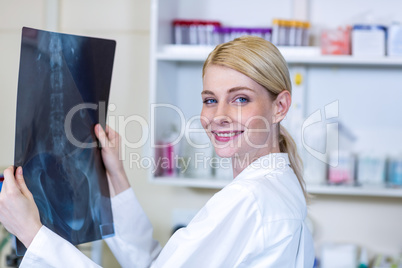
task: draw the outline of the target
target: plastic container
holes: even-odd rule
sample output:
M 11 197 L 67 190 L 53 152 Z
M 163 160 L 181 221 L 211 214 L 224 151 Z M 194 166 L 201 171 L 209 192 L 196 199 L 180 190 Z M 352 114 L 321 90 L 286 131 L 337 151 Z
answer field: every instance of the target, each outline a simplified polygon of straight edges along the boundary
M 189 36 L 188 40 L 189 40 L 188 44 L 193 45 L 198 45 L 199 43 L 199 30 L 201 23 L 202 22 L 196 21 L 195 20 L 190 22 L 189 21 L 188 28 L 188 36 Z
M 303 28 L 302 26 L 303 31 L 302 46 L 309 46 L 310 42 L 310 23 L 308 22 L 303 22 Z
M 388 179 L 387 181 L 390 186 L 402 186 L 402 156 L 398 156 L 400 157 L 393 157 L 389 159 L 388 164 Z
M 386 52 L 386 27 L 379 25 L 354 25 L 352 31 L 352 56 L 385 56 Z
M 388 34 L 387 51 L 387 55 L 390 56 L 402 56 L 402 24 L 392 24 L 388 29 Z
M 288 45 L 291 46 L 295 46 L 297 45 L 296 40 L 296 34 L 298 26 L 298 25 L 297 21 L 293 20 L 289 22 L 289 30 L 288 35 L 289 33 L 288 40 Z
M 310 23 L 305 21 L 288 20 L 278 19 L 274 19 L 272 23 L 272 43 L 277 46 L 309 46 L 309 33 Z
M 174 44 L 188 44 L 189 42 L 189 32 L 188 34 L 189 27 L 189 23 L 188 21 L 180 20 L 177 19 L 173 21 L 173 36 Z
M 266 40 L 271 42 L 272 40 L 272 28 L 262 28 L 261 30 L 262 34 L 262 38 L 264 38 Z
M 285 46 L 289 46 L 290 44 L 290 34 L 292 25 L 291 21 L 287 20 L 283 20 L 282 23 L 282 36 L 280 38 L 281 45 Z
M 220 22 L 216 21 L 194 20 L 188 20 L 175 19 L 173 22 L 173 30 L 174 32 L 173 43 L 176 44 L 205 45 L 215 45 L 214 34 L 216 28 L 220 27 Z
M 304 23 L 300 21 L 296 21 L 295 24 L 295 45 L 298 46 L 302 46 L 303 44 L 304 25 Z
M 350 55 L 350 35 L 351 27 L 341 27 L 337 29 L 326 29 L 321 32 L 321 53 L 324 55 Z
M 330 153 L 329 160 L 329 165 L 328 180 L 329 184 L 347 184 L 351 185 L 354 184 L 355 164 L 355 156 L 351 152 L 345 151 L 339 151 L 338 154 L 334 153 Z M 338 163 L 336 166 L 336 158 L 338 156 Z
M 271 42 L 275 45 L 278 46 L 279 44 L 279 37 L 281 29 L 281 20 L 277 19 L 274 19 L 272 23 L 272 38 Z
M 381 185 L 385 184 L 386 164 L 386 158 L 378 154 L 372 153 L 364 153 L 359 155 L 358 159 L 357 168 L 357 183 L 364 185 Z
M 249 35 L 250 31 L 249 32 L 249 28 L 233 27 L 231 28 L 230 29 L 230 40 L 232 40 L 239 37 L 246 35 Z
M 177 161 L 178 163 L 178 153 L 180 149 L 180 144 L 177 139 L 179 135 L 177 131 L 177 126 L 172 125 L 170 130 L 165 132 L 161 140 L 157 144 L 155 151 L 155 165 L 156 163 L 155 172 L 155 176 L 175 176 L 178 171 Z
M 221 28 L 221 23 L 217 21 L 209 21 L 205 23 L 206 31 L 205 29 L 206 39 L 206 45 L 214 46 L 220 44 L 220 42 L 217 43 L 216 40 L 216 28 L 217 30 L 220 26 Z
M 231 41 L 232 40 L 231 37 L 231 28 L 229 27 L 221 27 L 219 31 L 220 31 L 221 39 L 221 41 L 222 43 Z

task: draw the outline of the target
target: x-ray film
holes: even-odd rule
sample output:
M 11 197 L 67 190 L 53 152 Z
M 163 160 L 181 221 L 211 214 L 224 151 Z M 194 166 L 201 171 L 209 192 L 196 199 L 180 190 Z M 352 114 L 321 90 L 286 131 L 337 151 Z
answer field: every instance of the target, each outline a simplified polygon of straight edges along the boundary
M 32 193 L 39 210 L 42 223 L 57 234 L 75 245 L 105 238 L 114 235 L 114 230 L 109 191 L 105 169 L 94 131 L 95 123 L 105 124 L 116 43 L 110 40 L 50 32 L 23 27 L 22 36 L 18 85 L 15 149 L 15 166 L 22 166 L 27 186 Z M 26 250 L 23 244 L 17 241 L 17 255 L 23 255 Z

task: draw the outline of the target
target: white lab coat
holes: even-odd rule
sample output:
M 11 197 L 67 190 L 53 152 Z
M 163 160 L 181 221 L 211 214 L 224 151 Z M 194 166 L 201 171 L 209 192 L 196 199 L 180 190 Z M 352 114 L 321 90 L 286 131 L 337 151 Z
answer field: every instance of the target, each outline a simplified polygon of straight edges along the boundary
M 111 199 L 116 235 L 106 241 L 122 267 L 276 267 L 313 267 L 314 259 L 314 250 L 312 237 L 304 221 L 307 212 L 305 200 L 299 182 L 290 166 L 287 154 L 279 153 L 261 157 L 249 166 L 228 185 L 213 196 L 199 212 L 186 228 L 179 229 L 171 238 L 163 249 L 152 237 L 152 227 L 135 197 L 131 188 Z M 20 267 L 99 267 L 73 246 L 43 226 L 30 245 Z

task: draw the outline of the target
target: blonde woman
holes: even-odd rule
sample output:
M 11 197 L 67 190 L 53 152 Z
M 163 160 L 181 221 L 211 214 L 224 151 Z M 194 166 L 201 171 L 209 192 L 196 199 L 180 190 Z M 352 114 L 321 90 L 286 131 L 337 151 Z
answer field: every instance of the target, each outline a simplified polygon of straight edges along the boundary
M 115 195 L 112 199 L 116 236 L 105 240 L 123 267 L 314 267 L 314 249 L 311 235 L 304 222 L 307 213 L 306 204 L 307 197 L 302 176 L 302 165 L 293 140 L 280 124 L 288 112 L 291 102 L 291 84 L 286 63 L 277 48 L 265 40 L 255 37 L 242 37 L 217 46 L 205 62 L 203 70 L 203 81 L 201 122 L 219 156 L 232 158 L 234 180 L 210 199 L 186 228 L 182 228 L 174 234 L 163 249 L 152 237 L 152 227 L 136 199 L 127 179 L 121 162 L 118 157 L 119 135 L 110 128 L 105 132 L 97 125 L 95 131 L 103 146 L 102 155 Z M 18 168 L 14 179 L 12 167 L 5 171 L 4 188 L 0 195 L 0 220 L 8 230 L 16 235 L 28 249 L 20 267 L 98 267 L 73 246 L 40 224 L 38 211 L 31 194 L 25 186 L 22 169 Z

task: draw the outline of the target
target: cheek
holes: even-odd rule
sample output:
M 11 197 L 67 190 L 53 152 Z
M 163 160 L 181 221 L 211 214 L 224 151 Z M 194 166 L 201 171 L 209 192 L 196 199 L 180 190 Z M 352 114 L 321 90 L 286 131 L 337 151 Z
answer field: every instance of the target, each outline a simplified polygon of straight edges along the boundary
M 241 120 L 242 124 L 246 126 L 246 127 L 261 128 L 268 128 L 271 124 L 272 126 L 272 112 L 267 106 L 260 103 L 259 104 L 249 108 L 250 109 L 244 109 L 242 112 L 242 116 Z
M 207 111 L 203 108 L 201 112 L 200 117 L 201 124 L 204 129 L 207 129 L 210 121 L 209 115 Z
M 272 130 L 272 119 L 270 113 L 268 113 L 266 109 L 256 109 L 259 107 L 255 107 L 252 111 L 246 112 L 242 114 L 242 123 L 248 130 L 248 139 L 252 140 L 258 143 L 264 142 L 269 135 Z

